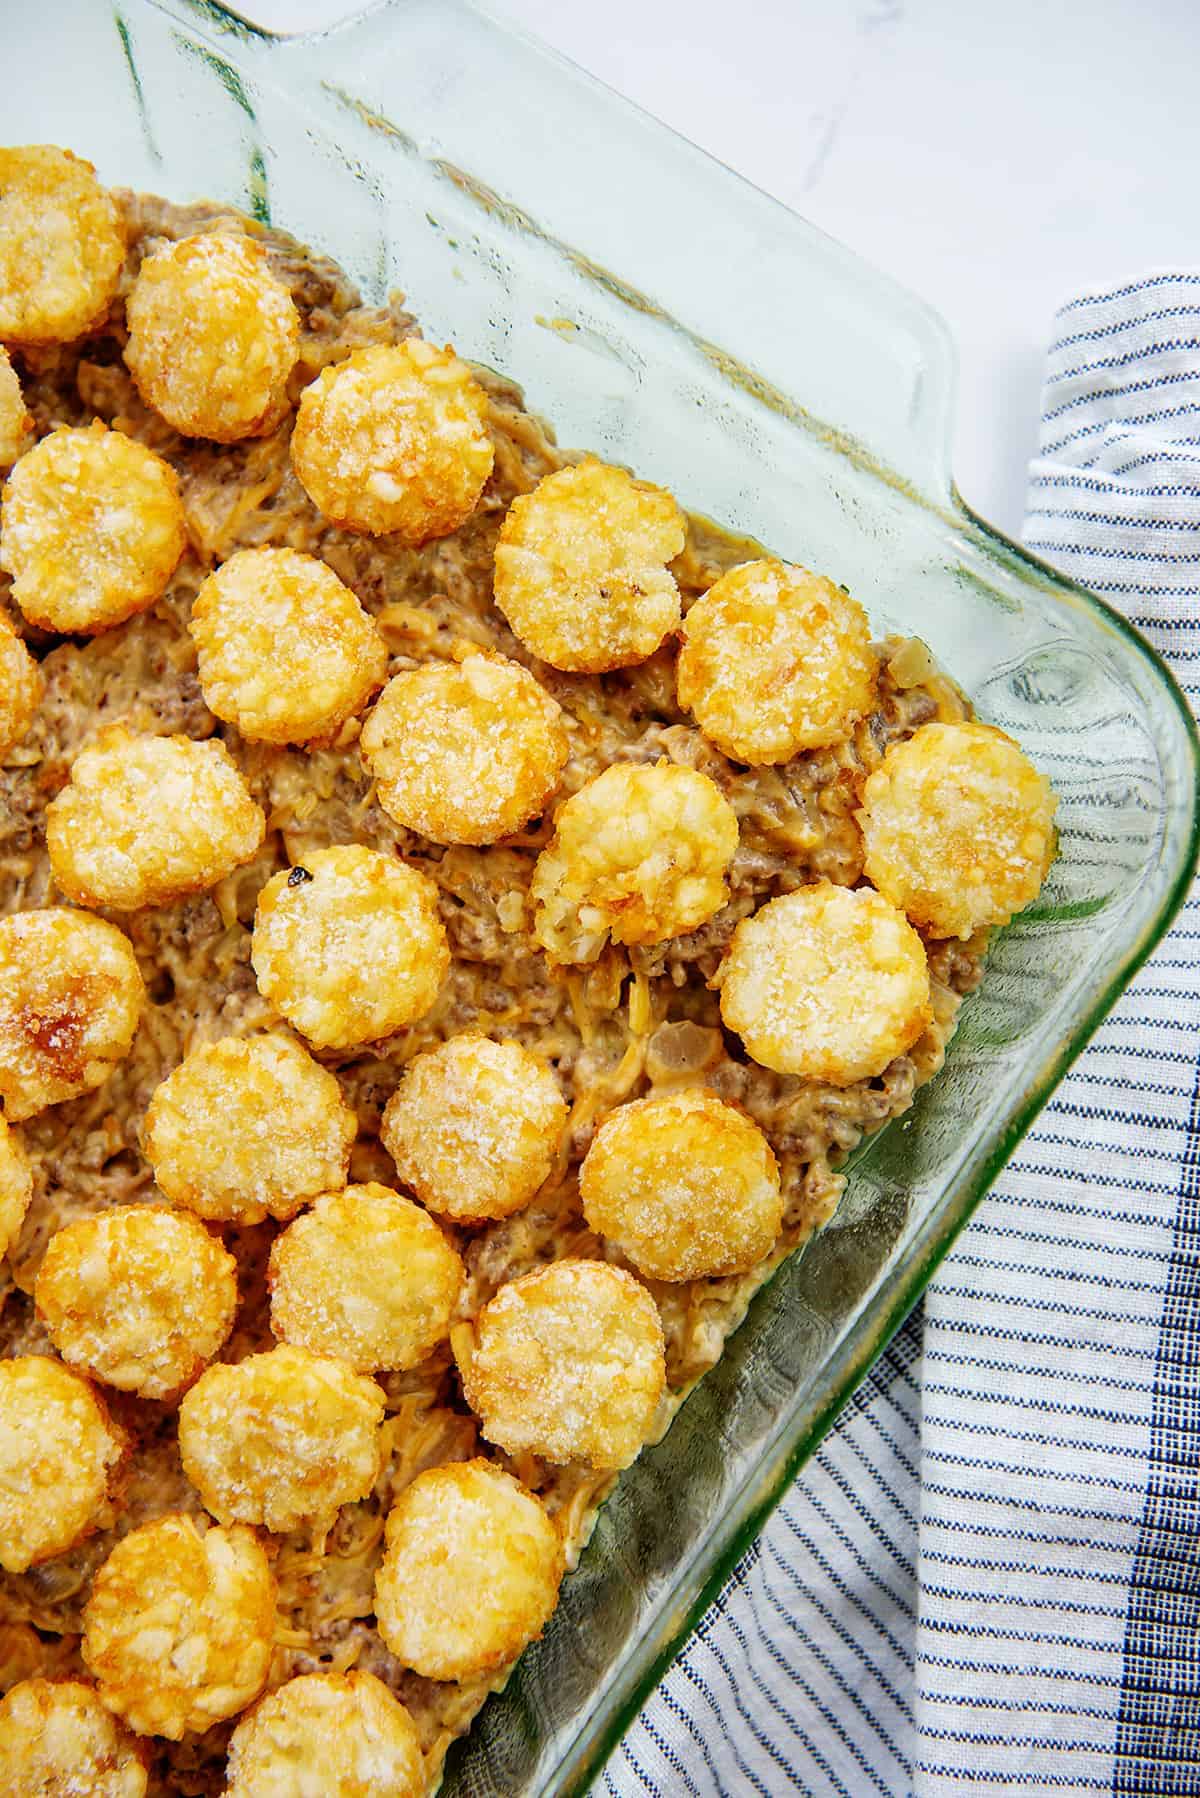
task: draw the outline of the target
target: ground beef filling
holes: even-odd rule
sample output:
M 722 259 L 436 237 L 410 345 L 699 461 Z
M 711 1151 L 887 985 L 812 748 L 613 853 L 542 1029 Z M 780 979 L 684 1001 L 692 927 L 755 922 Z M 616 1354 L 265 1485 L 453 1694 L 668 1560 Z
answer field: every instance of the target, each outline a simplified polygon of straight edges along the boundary
M 28 353 L 21 372 L 37 433 L 98 417 L 147 443 L 179 473 L 190 545 L 156 608 L 86 642 L 26 632 L 46 679 L 46 696 L 30 731 L 0 769 L 0 912 L 37 908 L 52 900 L 43 813 L 96 724 L 121 718 L 136 730 L 223 737 L 270 822 L 262 853 L 206 895 L 124 918 L 151 998 L 131 1053 L 99 1090 L 41 1113 L 24 1128 L 36 1193 L 4 1278 L 2 1353 L 50 1351 L 29 1297 L 49 1238 L 72 1219 L 152 1195 L 152 1176 L 139 1148 L 139 1125 L 154 1088 L 197 1043 L 279 1023 L 256 987 L 248 955 L 254 902 L 266 879 L 326 845 L 355 842 L 397 851 L 436 883 L 454 961 L 434 1012 L 381 1048 L 323 1056 L 361 1120 L 349 1178 L 394 1183 L 396 1172 L 378 1140 L 380 1115 L 408 1058 L 468 1026 L 526 1045 L 559 1071 L 571 1109 L 563 1163 L 528 1211 L 478 1230 L 452 1232 L 466 1263 L 471 1313 L 511 1277 L 560 1257 L 606 1254 L 581 1217 L 576 1172 L 600 1113 L 652 1089 L 702 1082 L 755 1118 L 778 1156 L 787 1208 L 777 1252 L 750 1275 L 650 1287 L 661 1308 L 675 1400 L 711 1365 L 765 1275 L 833 1214 L 843 1184 L 836 1168 L 864 1136 L 907 1109 L 916 1087 L 939 1069 L 960 1000 L 979 981 L 983 942 L 930 945 L 934 1022 L 880 1077 L 838 1089 L 775 1074 L 747 1060 L 708 986 L 737 923 L 769 899 L 820 878 L 851 885 L 861 878 L 863 848 L 853 812 L 886 747 L 927 721 L 965 716 L 965 703 L 915 643 L 882 644 L 874 707 L 839 744 L 749 771 L 727 760 L 676 706 L 671 651 L 605 677 L 563 674 L 531 659 L 491 602 L 493 545 L 509 502 L 567 460 L 511 384 L 483 370 L 496 463 L 474 514 L 455 534 L 418 550 L 338 530 L 320 518 L 295 477 L 287 453 L 293 414 L 270 436 L 224 447 L 181 437 L 142 404 L 122 360 L 124 295 L 147 248 L 208 226 L 220 213 L 124 195 L 132 239 L 120 293 L 107 326 L 81 344 Z M 212 568 L 240 548 L 283 545 L 322 557 L 378 620 L 391 652 L 389 674 L 442 658 L 463 638 L 524 663 L 562 706 L 571 746 L 562 792 L 573 791 L 613 762 L 676 762 L 712 777 L 741 823 L 727 906 L 693 934 L 644 949 L 608 948 L 593 966 L 554 972 L 533 946 L 525 895 L 548 819 L 496 848 L 439 847 L 394 824 L 375 802 L 349 726 L 336 744 L 312 752 L 245 742 L 205 708 L 186 624 L 192 599 Z M 384 1471 L 369 1498 L 344 1508 L 324 1544 L 303 1533 L 274 1539 L 282 1618 L 271 1683 L 308 1670 L 362 1668 L 386 1680 L 414 1716 L 434 1778 L 448 1744 L 466 1729 L 493 1682 L 438 1684 L 400 1668 L 374 1631 L 372 1594 L 387 1509 L 421 1468 L 493 1451 L 478 1435 L 445 1345 L 414 1371 L 380 1376 L 388 1398 Z M 201 1509 L 180 1468 L 173 1410 L 145 1400 L 105 1393 L 136 1445 L 121 1492 L 98 1532 L 71 1552 L 20 1575 L 0 1575 L 0 1688 L 30 1675 L 79 1673 L 79 1619 L 95 1569 L 126 1531 L 167 1511 Z M 271 269 L 292 293 L 303 327 L 293 392 L 351 349 L 403 339 L 416 329 L 401 307 L 365 308 L 340 270 L 276 232 L 263 233 Z M 276 1224 L 226 1230 L 240 1269 L 241 1309 L 221 1359 L 236 1360 L 271 1345 L 264 1273 Z M 506 1463 L 564 1519 L 573 1562 L 610 1478 L 521 1457 Z M 178 1744 L 152 1741 L 152 1793 L 219 1794 L 230 1724 Z M 686 607 L 725 570 L 758 551 L 695 519 L 673 570 Z

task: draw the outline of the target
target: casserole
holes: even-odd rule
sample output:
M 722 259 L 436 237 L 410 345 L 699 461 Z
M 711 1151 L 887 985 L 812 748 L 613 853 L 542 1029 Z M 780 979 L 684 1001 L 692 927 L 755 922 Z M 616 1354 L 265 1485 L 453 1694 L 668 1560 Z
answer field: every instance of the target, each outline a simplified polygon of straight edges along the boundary
M 231 202 L 322 247 L 375 299 L 399 285 L 430 333 L 517 380 L 560 433 L 669 486 L 683 504 L 851 586 L 881 627 L 923 637 L 988 720 L 1012 732 L 1060 793 L 1061 852 L 1041 899 L 994 943 L 984 988 L 967 1004 L 945 1069 L 907 1116 L 861 1151 L 833 1222 L 759 1294 L 721 1361 L 610 1499 L 550 1628 L 448 1763 L 446 1790 L 470 1794 L 573 1791 L 585 1781 L 775 1500 L 910 1307 L 977 1200 L 1082 1043 L 1165 928 L 1195 864 L 1197 745 L 1170 675 L 1120 618 L 994 534 L 960 505 L 946 474 L 953 359 L 939 323 L 916 302 L 623 102 L 456 0 L 403 0 L 318 37 L 274 40 L 211 4 L 60 0 L 8 48 L 10 139 L 71 143 L 111 183 Z M 47 81 L 65 52 L 77 79 Z

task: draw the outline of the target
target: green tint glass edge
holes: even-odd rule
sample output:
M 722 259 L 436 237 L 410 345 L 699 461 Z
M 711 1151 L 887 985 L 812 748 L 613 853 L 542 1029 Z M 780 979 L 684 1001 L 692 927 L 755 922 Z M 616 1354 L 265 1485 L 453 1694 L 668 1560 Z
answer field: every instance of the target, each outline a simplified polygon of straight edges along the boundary
M 560 1762 L 548 1791 L 579 1792 L 594 1777 L 776 1506 L 794 1477 L 856 1391 L 917 1302 L 983 1196 L 1113 1004 L 1162 939 L 1183 900 L 1200 855 L 1196 792 L 1200 771 L 1200 746 L 1193 718 L 1169 668 L 1127 618 L 1090 591 L 1069 580 L 993 528 L 951 491 L 949 506 L 909 486 L 911 500 L 941 514 L 990 558 L 1017 571 L 1069 607 L 1079 605 L 1104 621 L 1144 665 L 1151 682 L 1168 701 L 1182 727 L 1191 780 L 1186 839 L 1165 832 L 1160 857 L 1174 863 L 1174 870 L 1155 912 L 1118 963 L 1103 990 L 1040 1071 L 991 1149 L 939 1213 L 937 1232 L 921 1254 L 902 1261 L 888 1274 L 885 1288 L 850 1327 L 836 1354 L 841 1379 L 828 1385 L 817 1410 L 793 1435 L 785 1432 L 764 1456 L 759 1469 L 744 1480 L 737 1500 L 754 1493 L 711 1557 L 702 1583 L 648 1663 L 631 1671 L 625 1691 L 596 1706 Z M 268 44 L 290 41 L 209 0 L 172 0 L 174 8 L 219 31 Z M 385 2 L 332 29 L 339 32 L 389 7 Z M 468 2 L 467 8 L 496 23 L 495 15 Z

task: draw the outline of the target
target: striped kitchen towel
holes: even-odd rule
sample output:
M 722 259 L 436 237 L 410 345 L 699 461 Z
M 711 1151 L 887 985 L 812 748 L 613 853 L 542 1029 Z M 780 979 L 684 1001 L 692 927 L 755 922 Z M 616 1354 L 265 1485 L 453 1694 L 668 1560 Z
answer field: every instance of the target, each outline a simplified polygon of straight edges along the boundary
M 1195 890 L 1172 932 L 1115 1009 L 984 1202 L 928 1294 L 734 1575 L 610 1764 L 601 1784 L 612 1795 L 785 1793 L 922 1798 L 1067 1793 L 1124 1798 L 1200 1798 L 1200 897 Z M 1039 456 L 1031 468 L 1026 540 L 1031 548 L 1126 611 L 1169 661 L 1195 708 L 1200 702 L 1200 273 L 1161 273 L 1073 299 L 1058 312 L 1048 364 Z

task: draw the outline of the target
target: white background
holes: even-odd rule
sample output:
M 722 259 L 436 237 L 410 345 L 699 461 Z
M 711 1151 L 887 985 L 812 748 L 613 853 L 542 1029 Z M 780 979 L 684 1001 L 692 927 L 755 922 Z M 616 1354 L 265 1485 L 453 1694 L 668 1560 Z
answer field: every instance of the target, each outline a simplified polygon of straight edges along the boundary
M 491 0 L 491 11 L 525 26 L 934 303 L 951 324 L 962 360 L 954 473 L 974 507 L 1012 533 L 1020 527 L 1026 464 L 1035 444 L 1042 356 L 1055 306 L 1078 288 L 1166 265 L 1200 267 L 1200 0 Z M 348 0 L 230 0 L 249 17 L 280 31 L 325 25 L 358 9 Z

